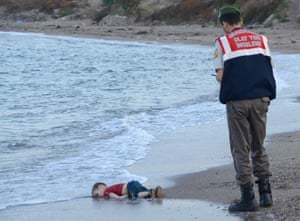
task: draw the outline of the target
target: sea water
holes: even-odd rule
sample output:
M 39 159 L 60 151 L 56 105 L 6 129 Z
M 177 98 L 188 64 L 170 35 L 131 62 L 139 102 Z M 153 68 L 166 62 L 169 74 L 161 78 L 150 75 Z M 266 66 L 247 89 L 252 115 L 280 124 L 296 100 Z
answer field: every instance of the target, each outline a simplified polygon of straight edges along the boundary
M 11 206 L 76 198 L 88 195 L 92 184 L 98 180 L 111 184 L 136 179 L 142 182 L 148 178 L 128 173 L 123 167 L 133 164 L 147 155 L 150 143 L 154 141 L 158 135 L 177 128 L 211 123 L 225 118 L 224 106 L 218 102 L 218 84 L 213 76 L 213 48 L 197 45 L 188 45 L 107 41 L 95 39 L 49 36 L 41 34 L 7 33 L 0 33 L 0 125 L 0 208 Z M 299 68 L 300 55 L 278 55 L 274 55 L 275 63 L 279 64 L 276 72 L 280 90 L 293 88 L 293 82 L 294 74 Z

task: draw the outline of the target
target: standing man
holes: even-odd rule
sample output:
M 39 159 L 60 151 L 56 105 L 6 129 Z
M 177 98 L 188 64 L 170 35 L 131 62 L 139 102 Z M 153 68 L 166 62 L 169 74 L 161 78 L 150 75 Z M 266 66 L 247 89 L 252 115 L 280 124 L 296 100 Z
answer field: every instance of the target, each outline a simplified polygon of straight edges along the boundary
M 233 159 L 237 182 L 240 186 L 241 194 L 241 200 L 229 206 L 229 212 L 244 211 L 256 211 L 259 207 L 255 197 L 253 187 L 252 174 L 256 177 L 259 190 L 261 208 L 273 205 L 269 178 L 271 175 L 268 158 L 264 146 L 264 141 L 266 133 L 266 116 L 270 102 L 276 95 L 276 86 L 274 78 L 270 52 L 267 40 L 265 36 L 242 29 L 242 21 L 240 11 L 233 7 L 224 7 L 220 9 L 218 18 L 226 34 L 216 40 L 216 47 L 214 56 L 216 72 L 216 78 L 221 84 L 219 100 L 226 106 L 231 151 Z

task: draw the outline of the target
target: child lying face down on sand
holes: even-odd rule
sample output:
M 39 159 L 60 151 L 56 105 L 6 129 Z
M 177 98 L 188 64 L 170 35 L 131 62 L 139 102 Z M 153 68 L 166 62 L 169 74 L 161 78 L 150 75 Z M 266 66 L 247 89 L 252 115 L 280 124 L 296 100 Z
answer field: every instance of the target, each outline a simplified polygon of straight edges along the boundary
M 92 189 L 91 193 L 93 198 L 118 199 L 123 199 L 128 197 L 129 199 L 133 200 L 137 198 L 162 198 L 163 195 L 162 188 L 159 186 L 153 189 L 148 189 L 142 185 L 142 184 L 137 181 L 131 181 L 127 183 L 125 183 L 115 184 L 111 186 L 108 186 L 104 183 L 95 183 Z

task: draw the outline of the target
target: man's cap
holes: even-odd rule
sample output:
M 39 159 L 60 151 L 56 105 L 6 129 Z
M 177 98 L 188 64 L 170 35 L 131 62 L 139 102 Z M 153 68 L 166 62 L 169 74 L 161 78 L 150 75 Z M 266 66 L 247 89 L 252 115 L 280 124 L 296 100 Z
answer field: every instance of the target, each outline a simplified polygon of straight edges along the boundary
M 232 6 L 224 6 L 226 7 L 222 7 L 219 11 L 218 19 L 219 17 L 219 19 L 223 16 L 229 14 L 236 14 L 240 15 L 240 10 Z

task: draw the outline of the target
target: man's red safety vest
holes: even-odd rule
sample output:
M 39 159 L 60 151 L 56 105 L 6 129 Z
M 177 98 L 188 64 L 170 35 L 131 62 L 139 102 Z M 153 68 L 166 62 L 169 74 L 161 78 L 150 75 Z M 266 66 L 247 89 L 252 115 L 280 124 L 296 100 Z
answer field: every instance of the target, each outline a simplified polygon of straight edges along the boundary
M 227 60 L 241 56 L 260 54 L 268 56 L 271 56 L 270 51 L 268 47 L 267 39 L 265 36 L 254 33 L 244 29 L 236 29 L 231 33 L 227 34 L 217 39 L 222 49 L 223 57 L 223 61 L 226 62 Z
M 239 28 L 217 39 L 219 44 L 222 49 L 224 68 L 220 91 L 220 101 L 225 104 L 229 101 L 238 100 L 259 98 L 262 97 L 268 97 L 273 100 L 276 96 L 276 85 L 273 73 L 273 68 L 272 68 L 270 51 L 268 47 L 267 38 L 262 35 L 254 33 L 244 29 Z

